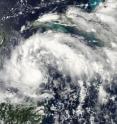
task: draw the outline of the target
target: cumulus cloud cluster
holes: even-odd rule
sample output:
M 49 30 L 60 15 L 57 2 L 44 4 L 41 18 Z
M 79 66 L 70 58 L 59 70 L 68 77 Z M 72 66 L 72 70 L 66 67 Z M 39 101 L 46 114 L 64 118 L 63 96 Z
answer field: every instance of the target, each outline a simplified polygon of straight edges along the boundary
M 4 68 L 0 72 L 1 91 L 0 92 L 1 97 L 1 101 L 5 101 L 7 99 L 11 100 L 13 103 L 13 99 L 16 102 L 20 100 L 23 101 L 25 97 L 29 97 L 38 100 L 40 97 L 52 97 L 53 94 L 47 92 L 44 96 L 40 91 L 40 85 L 48 83 L 48 79 L 51 75 L 49 73 L 49 68 L 55 68 L 64 75 L 69 75 L 72 81 L 81 88 L 80 96 L 81 96 L 80 100 L 82 103 L 86 96 L 85 89 L 83 83 L 85 82 L 87 86 L 90 85 L 91 80 L 96 80 L 100 77 L 101 84 L 99 90 L 99 101 L 104 103 L 107 96 L 105 89 L 106 82 L 109 86 L 110 84 L 116 76 L 117 72 L 116 66 L 117 68 L 117 37 L 116 33 L 117 31 L 116 18 L 115 14 L 110 15 L 108 11 L 104 11 L 98 10 L 95 12 L 90 14 L 83 12 L 79 9 L 71 7 L 66 11 L 66 16 L 71 19 L 74 25 L 80 32 L 84 32 L 82 36 L 78 35 L 74 36 L 70 34 L 61 33 L 50 31 L 43 33 L 38 33 L 38 32 L 29 38 L 23 41 L 17 46 L 15 47 L 9 60 L 8 58 L 4 64 Z M 86 42 L 84 37 L 85 35 L 89 37 L 90 35 L 96 38 L 96 39 L 104 44 L 102 47 L 96 47 L 95 49 L 90 46 L 88 46 Z M 59 18 L 55 15 L 47 14 L 46 17 L 47 18 L 51 17 L 52 19 L 56 20 Z M 44 17 L 41 18 L 44 20 Z M 106 19 L 101 18 L 107 18 Z M 91 41 L 94 42 L 96 41 Z

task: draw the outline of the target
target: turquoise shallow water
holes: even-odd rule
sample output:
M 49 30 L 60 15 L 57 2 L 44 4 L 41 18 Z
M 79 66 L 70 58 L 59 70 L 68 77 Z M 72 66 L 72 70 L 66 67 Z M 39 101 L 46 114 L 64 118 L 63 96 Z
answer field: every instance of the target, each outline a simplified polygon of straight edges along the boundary
M 89 0 L 88 5 L 89 3 L 89 7 L 92 11 L 93 10 L 102 2 L 104 1 L 102 0 Z

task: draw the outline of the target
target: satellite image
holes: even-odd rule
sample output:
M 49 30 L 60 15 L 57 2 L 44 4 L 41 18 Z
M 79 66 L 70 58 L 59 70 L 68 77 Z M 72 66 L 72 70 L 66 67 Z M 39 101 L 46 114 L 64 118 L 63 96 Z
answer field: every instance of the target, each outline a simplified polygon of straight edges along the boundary
M 117 124 L 117 0 L 0 0 L 0 124 Z

